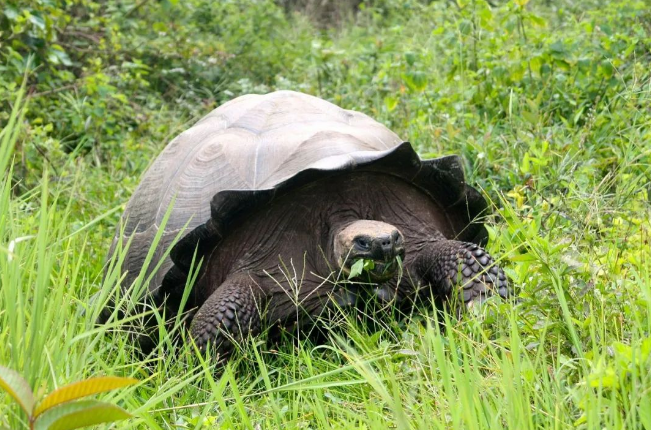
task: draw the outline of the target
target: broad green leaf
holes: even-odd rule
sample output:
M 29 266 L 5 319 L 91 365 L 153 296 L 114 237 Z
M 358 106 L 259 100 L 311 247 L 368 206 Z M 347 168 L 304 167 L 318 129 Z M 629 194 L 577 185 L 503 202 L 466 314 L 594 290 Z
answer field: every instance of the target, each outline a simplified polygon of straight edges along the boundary
M 631 363 L 633 359 L 633 351 L 631 347 L 631 346 L 624 344 L 620 342 L 614 342 L 613 347 L 617 355 L 624 359 L 627 363 Z
M 92 400 L 65 403 L 51 408 L 38 417 L 35 422 L 35 430 L 66 430 L 79 428 L 102 423 L 108 423 L 129 418 L 132 416 L 120 407 L 103 402 Z
M 547 23 L 545 19 L 539 16 L 532 14 L 530 14 L 526 17 L 536 26 L 541 27 L 545 27 Z
M 349 280 L 358 276 L 363 272 L 364 266 L 364 259 L 360 259 L 354 263 L 351 267 L 350 273 L 348 277 Z
M 397 97 L 388 95 L 384 99 L 384 103 L 388 111 L 391 112 L 395 109 L 398 103 L 398 99 Z
M 43 18 L 39 16 L 30 14 L 29 19 L 30 22 L 41 30 L 45 30 L 46 28 L 45 22 Z
M 529 64 L 533 72 L 538 73 L 540 72 L 542 66 L 544 61 L 542 57 L 540 56 L 536 56 L 532 58 L 531 59 Z
M 28 415 L 32 413 L 34 406 L 34 399 L 32 391 L 28 383 L 20 374 L 13 370 L 2 366 L 0 366 L 0 387 L 2 388 L 19 403 L 21 407 Z
M 590 386 L 595 388 L 599 387 L 608 388 L 619 388 L 619 381 L 616 374 L 614 369 L 610 366 L 600 371 L 591 373 L 588 377 L 588 381 Z
M 641 348 L 642 359 L 645 360 L 651 355 L 651 337 L 648 337 L 642 341 Z
M 20 15 L 19 10 L 14 7 L 7 5 L 4 9 L 3 13 L 7 19 L 11 21 L 15 21 Z
M 90 395 L 108 391 L 134 384 L 138 381 L 132 378 L 112 377 L 97 377 L 74 383 L 68 385 L 60 388 L 51 393 L 40 402 L 34 412 L 34 416 L 38 416 L 48 409 L 63 403 L 82 398 Z
M 567 52 L 566 48 L 561 40 L 557 40 L 549 46 L 549 48 L 554 58 L 562 59 L 565 58 L 565 55 Z
M 363 270 L 368 271 L 372 270 L 375 268 L 375 264 L 374 261 L 369 259 L 365 259 L 363 265 Z
M 426 74 L 420 71 L 413 72 L 408 72 L 401 75 L 403 80 L 409 88 L 413 91 L 419 92 L 423 91 L 426 87 L 428 82 Z
M 521 254 L 515 255 L 509 258 L 511 261 L 522 262 L 529 262 L 536 261 L 536 258 L 532 255 L 528 253 L 525 253 Z
M 615 69 L 612 63 L 608 60 L 603 60 L 599 65 L 598 69 L 600 75 L 606 78 L 610 78 L 614 75 Z
M 47 52 L 47 56 L 48 60 L 55 64 L 62 64 L 66 66 L 71 66 L 72 63 L 67 53 L 62 49 L 58 49 L 54 47 L 59 45 L 55 45 L 49 48 Z
M 417 56 L 414 52 L 410 51 L 407 51 L 404 55 L 405 58 L 409 66 L 413 66 L 417 58 Z

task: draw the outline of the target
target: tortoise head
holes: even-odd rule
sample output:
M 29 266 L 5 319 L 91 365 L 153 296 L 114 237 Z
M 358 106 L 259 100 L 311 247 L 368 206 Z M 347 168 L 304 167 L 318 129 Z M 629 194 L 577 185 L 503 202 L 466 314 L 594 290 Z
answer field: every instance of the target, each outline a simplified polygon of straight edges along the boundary
M 333 239 L 333 252 L 340 269 L 348 276 L 351 272 L 351 267 L 360 260 L 373 261 L 366 265 L 366 272 L 372 282 L 386 282 L 395 276 L 399 267 L 397 256 L 404 260 L 404 238 L 401 232 L 394 226 L 383 222 L 371 220 L 358 220 L 344 226 L 335 232 Z

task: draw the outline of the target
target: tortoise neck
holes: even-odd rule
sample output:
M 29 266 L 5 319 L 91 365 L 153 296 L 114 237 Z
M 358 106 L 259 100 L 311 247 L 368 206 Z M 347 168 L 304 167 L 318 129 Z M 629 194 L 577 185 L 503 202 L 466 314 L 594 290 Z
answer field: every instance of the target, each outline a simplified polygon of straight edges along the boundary
M 335 268 L 341 269 L 342 259 L 341 261 L 342 253 L 340 241 L 343 232 L 354 223 L 363 219 L 352 212 L 350 213 L 338 213 L 329 220 L 328 221 L 328 232 L 325 246 L 327 250 L 326 254 L 328 259 L 331 262 L 333 270 Z

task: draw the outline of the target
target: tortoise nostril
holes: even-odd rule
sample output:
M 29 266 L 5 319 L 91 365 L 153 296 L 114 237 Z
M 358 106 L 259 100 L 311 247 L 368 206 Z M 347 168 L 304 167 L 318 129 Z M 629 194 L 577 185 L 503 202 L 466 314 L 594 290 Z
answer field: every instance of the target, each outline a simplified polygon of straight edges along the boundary
M 375 239 L 376 246 L 379 245 L 378 247 L 381 251 L 384 255 L 385 254 L 393 252 L 394 244 L 394 242 L 390 235 L 386 235 L 388 236 L 382 236 Z
M 393 240 L 390 236 L 386 235 L 387 236 L 381 236 L 376 238 L 376 243 L 380 245 L 383 248 L 389 247 L 393 244 Z

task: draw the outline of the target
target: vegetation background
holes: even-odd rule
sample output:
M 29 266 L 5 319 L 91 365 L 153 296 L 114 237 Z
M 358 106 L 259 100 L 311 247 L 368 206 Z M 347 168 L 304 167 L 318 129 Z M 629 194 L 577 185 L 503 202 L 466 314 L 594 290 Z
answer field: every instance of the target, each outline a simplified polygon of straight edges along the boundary
M 651 159 L 651 9 L 646 1 L 550 0 L 459 0 L 453 1 L 385 0 L 327 3 L 260 0 L 5 0 L 0 10 L 0 165 L 0 363 L 23 374 L 38 394 L 93 375 L 134 376 L 142 383 L 107 397 L 137 415 L 116 427 L 164 429 L 197 428 L 488 429 L 651 429 L 651 273 L 650 269 Z M 98 291 L 114 292 L 118 281 L 114 273 L 103 280 L 105 257 L 121 211 L 146 167 L 169 140 L 219 104 L 244 93 L 291 89 L 314 94 L 346 108 L 366 112 L 412 142 L 425 158 L 454 152 L 463 156 L 470 182 L 481 187 L 494 205 L 489 249 L 501 260 L 521 301 L 517 305 L 495 302 L 462 319 L 430 311 L 374 332 L 352 319 L 344 322 L 345 340 L 334 333 L 328 343 L 288 342 L 276 351 L 252 342 L 239 357 L 218 374 L 189 347 L 172 349 L 165 343 L 149 357 L 140 357 L 123 331 L 107 336 L 119 324 L 97 327 L 93 324 L 104 303 L 90 298 Z M 0 427 L 25 428 L 25 419 L 6 397 L 0 397 Z

